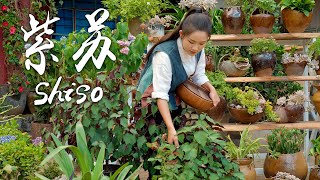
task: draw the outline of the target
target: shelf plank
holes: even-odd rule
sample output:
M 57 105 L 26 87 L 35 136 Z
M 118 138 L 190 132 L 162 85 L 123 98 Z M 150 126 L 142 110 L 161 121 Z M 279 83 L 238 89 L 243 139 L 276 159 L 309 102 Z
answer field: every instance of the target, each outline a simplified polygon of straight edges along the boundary
M 300 129 L 320 129 L 320 121 L 309 121 L 307 122 L 286 123 L 282 123 L 266 122 L 260 122 L 252 124 L 247 124 L 229 123 L 225 123 L 221 125 L 225 127 L 221 129 L 224 131 L 242 131 L 249 127 L 249 130 L 253 131 L 264 130 L 270 130 L 281 127 L 285 127 L 291 129 L 295 128 Z
M 251 40 L 255 38 L 273 38 L 277 40 L 296 40 L 307 39 L 316 38 L 320 36 L 320 33 L 283 33 L 279 34 L 227 34 L 211 35 L 210 41 L 211 39 L 213 42 L 218 41 L 234 41 Z
M 274 76 L 256 77 L 228 77 L 224 78 L 226 82 L 234 83 L 235 82 L 269 82 L 274 81 L 272 82 L 283 81 L 315 81 L 320 80 L 320 76 L 318 75 L 316 76 Z

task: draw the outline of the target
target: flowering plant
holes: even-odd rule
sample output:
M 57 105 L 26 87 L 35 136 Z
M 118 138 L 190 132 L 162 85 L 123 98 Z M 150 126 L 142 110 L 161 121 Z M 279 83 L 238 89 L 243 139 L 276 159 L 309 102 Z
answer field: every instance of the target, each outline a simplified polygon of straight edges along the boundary
M 293 94 L 289 95 L 288 97 L 284 96 L 285 97 L 281 97 L 278 99 L 277 100 L 276 104 L 280 106 L 293 105 L 302 105 L 306 99 L 306 98 L 303 91 L 302 90 L 298 90 L 300 91 L 297 91 Z
M 163 16 L 165 17 L 160 17 L 157 15 L 154 16 L 154 17 L 149 20 L 148 25 L 150 27 L 155 26 L 153 25 L 158 25 L 158 24 L 162 25 L 166 27 L 169 27 L 170 26 L 170 22 L 172 19 L 173 18 L 169 15 Z
M 281 63 L 283 64 L 294 63 L 309 62 L 311 62 L 311 60 L 308 55 L 304 54 L 300 54 L 294 53 L 294 54 L 286 52 L 286 53 L 283 54 L 282 57 Z
M 30 83 L 24 79 L 24 78 L 19 75 L 15 74 L 13 74 L 8 82 L 9 86 L 9 92 L 13 94 L 17 94 L 16 95 L 20 93 L 24 92 L 25 89 Z
M 206 10 L 214 9 L 217 2 L 217 0 L 181 0 L 179 4 L 180 8 L 185 8 L 200 7 L 204 8 Z
M 2 43 L 4 50 L 6 54 L 6 58 L 9 63 L 18 64 L 19 64 L 19 60 L 21 53 L 23 50 L 24 42 L 22 36 L 22 31 L 17 27 L 21 24 L 21 20 L 18 15 L 18 11 L 14 8 L 15 1 L 11 0 L 1 0 L 0 3 L 1 7 L 0 16 L 0 27 L 2 28 L 4 41 Z

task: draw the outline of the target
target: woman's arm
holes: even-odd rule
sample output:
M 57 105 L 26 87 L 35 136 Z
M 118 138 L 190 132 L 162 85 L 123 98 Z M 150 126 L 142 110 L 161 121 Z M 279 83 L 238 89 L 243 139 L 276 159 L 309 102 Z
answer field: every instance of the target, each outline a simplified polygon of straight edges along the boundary
M 178 148 L 179 148 L 179 144 L 178 139 L 175 128 L 174 127 L 171 116 L 169 108 L 168 101 L 167 101 L 163 99 L 157 99 L 157 105 L 160 113 L 168 130 L 168 135 L 167 139 L 169 144 L 175 143 L 173 144 Z

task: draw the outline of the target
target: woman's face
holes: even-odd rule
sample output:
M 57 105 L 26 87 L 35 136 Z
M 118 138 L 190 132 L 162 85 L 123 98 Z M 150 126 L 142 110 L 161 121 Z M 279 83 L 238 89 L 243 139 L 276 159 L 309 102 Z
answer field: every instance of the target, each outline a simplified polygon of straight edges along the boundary
M 184 35 L 183 31 L 181 30 L 180 29 L 179 33 L 182 40 L 182 45 L 184 49 L 189 55 L 194 56 L 204 48 L 208 39 L 209 38 L 207 33 L 203 31 L 196 31 L 188 35 Z

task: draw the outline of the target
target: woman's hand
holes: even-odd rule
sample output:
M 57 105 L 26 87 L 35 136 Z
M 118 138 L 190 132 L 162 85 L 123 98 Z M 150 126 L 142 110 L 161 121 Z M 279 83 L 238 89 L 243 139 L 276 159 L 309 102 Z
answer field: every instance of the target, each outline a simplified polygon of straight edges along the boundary
M 174 144 L 176 148 L 180 148 L 179 147 L 178 137 L 175 129 L 170 130 L 169 128 L 168 130 L 168 138 L 167 140 L 169 144 Z
M 220 98 L 215 89 L 214 89 L 210 91 L 209 96 L 212 100 L 213 101 L 213 105 L 216 106 L 217 106 L 220 101 Z

